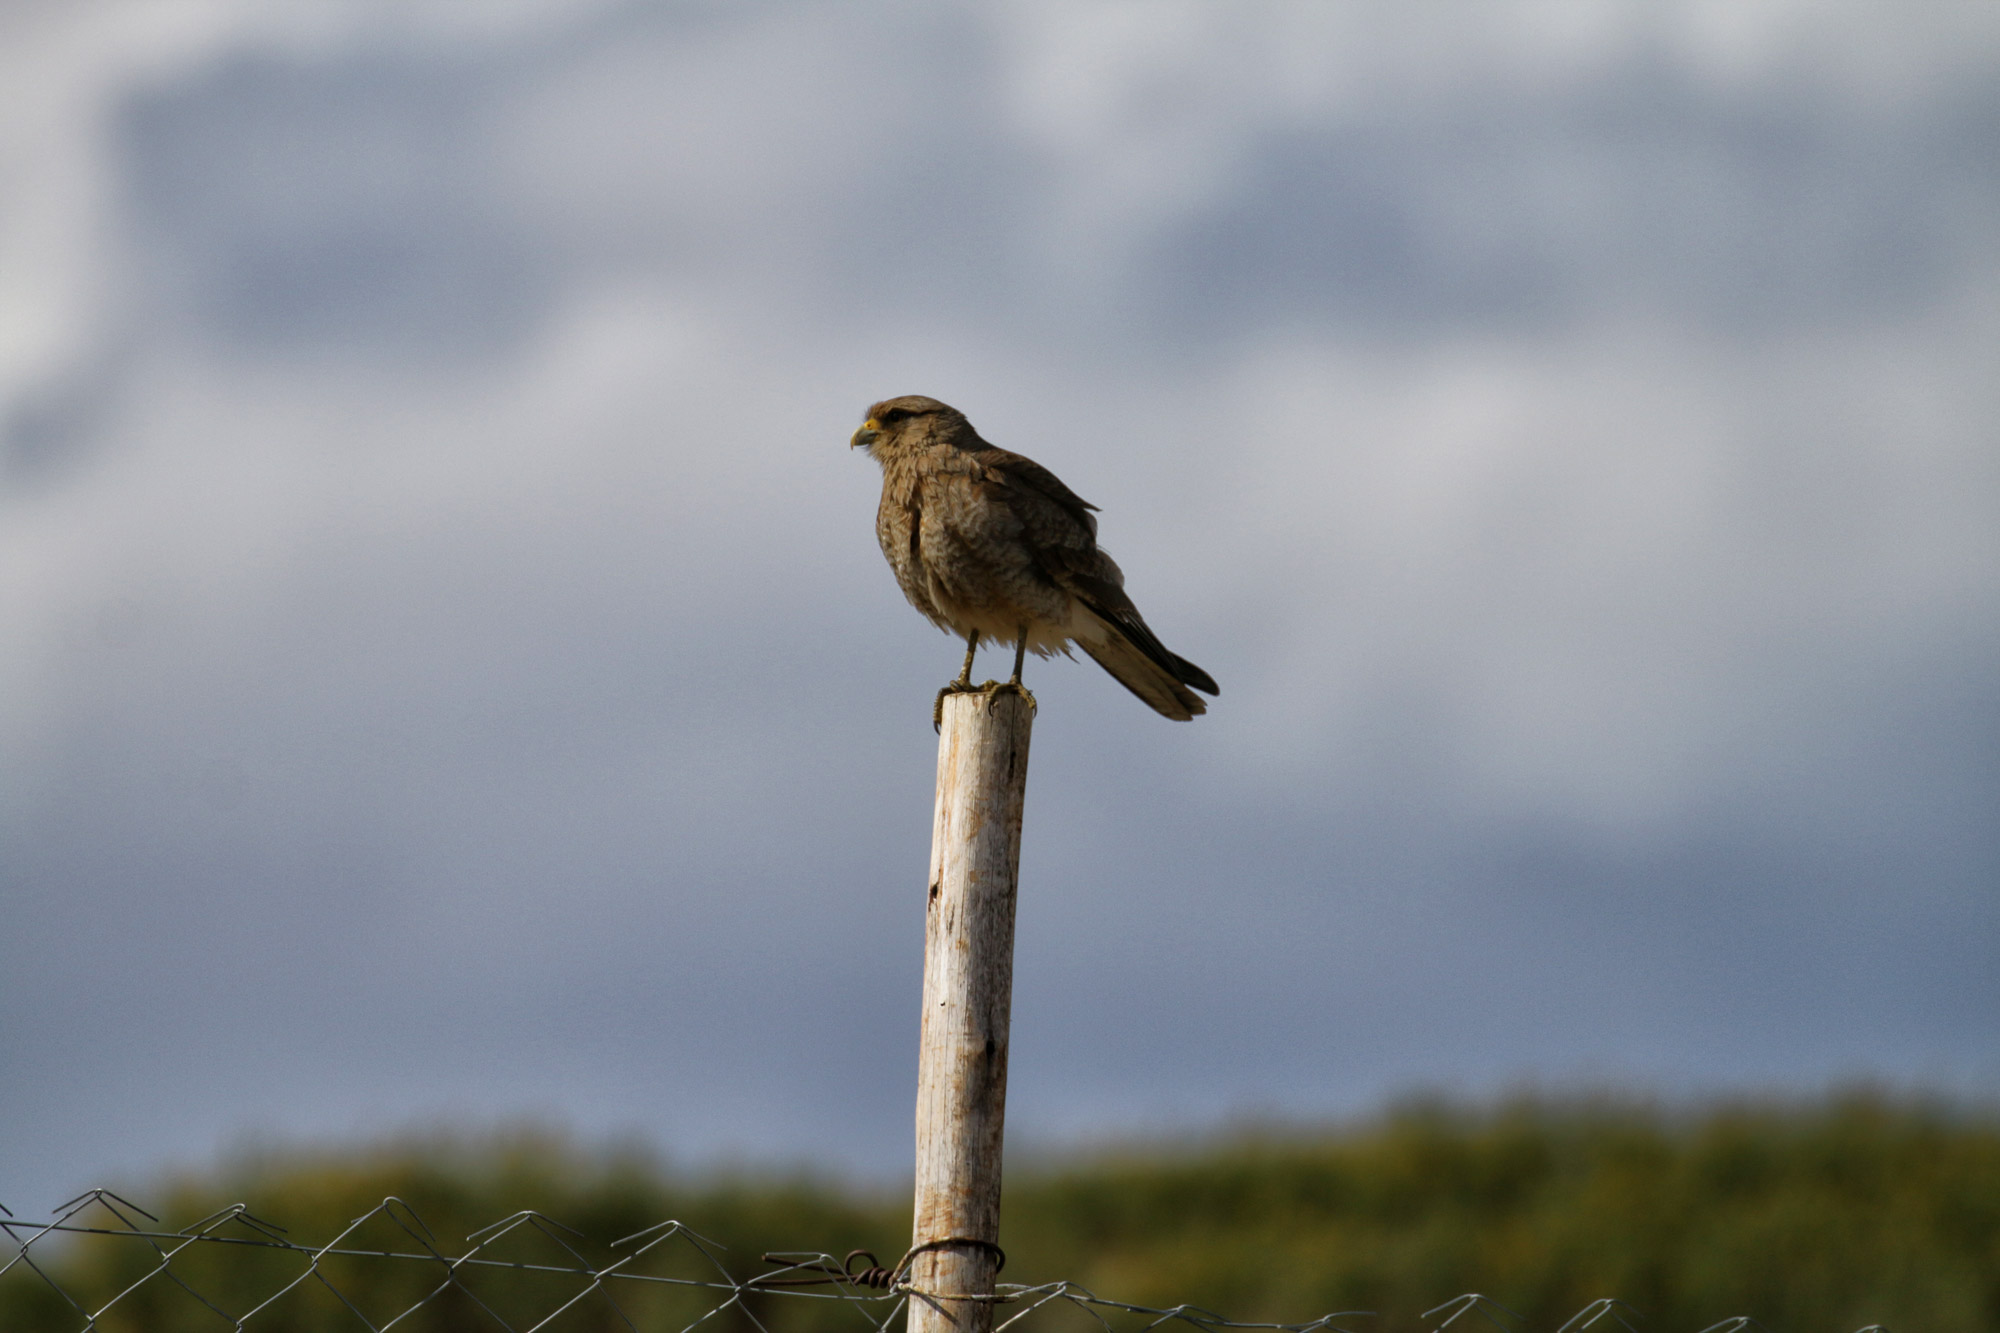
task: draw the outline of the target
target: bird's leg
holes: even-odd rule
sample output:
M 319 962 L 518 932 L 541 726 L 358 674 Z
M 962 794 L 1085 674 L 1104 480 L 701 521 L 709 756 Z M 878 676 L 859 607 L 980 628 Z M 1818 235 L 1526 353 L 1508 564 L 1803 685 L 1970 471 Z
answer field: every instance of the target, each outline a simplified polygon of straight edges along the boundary
M 1036 702 L 1032 694 L 1026 690 L 1022 683 L 1022 673 L 1027 644 L 1028 631 L 1026 625 L 1019 627 L 1013 671 L 1009 680 L 1005 683 L 987 682 L 983 689 L 987 696 L 987 705 L 990 712 L 1000 693 L 1014 693 L 1023 698 L 1028 704 L 1032 712 L 1036 707 Z
M 979 689 L 971 684 L 970 677 L 980 636 L 976 629 L 968 634 L 968 646 L 962 669 L 958 676 L 939 691 L 935 699 L 933 715 L 934 731 L 941 731 L 943 702 L 948 694 L 973 692 Z

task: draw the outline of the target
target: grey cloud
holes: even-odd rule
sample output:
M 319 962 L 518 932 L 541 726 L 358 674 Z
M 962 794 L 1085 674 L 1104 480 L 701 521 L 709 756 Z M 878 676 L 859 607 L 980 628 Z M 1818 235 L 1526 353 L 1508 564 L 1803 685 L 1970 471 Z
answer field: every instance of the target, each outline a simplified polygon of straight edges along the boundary
M 245 54 L 132 99 L 121 120 L 133 217 L 156 278 L 197 320 L 241 346 L 384 356 L 510 355 L 579 274 L 621 264 L 700 286 L 752 285 L 787 320 L 921 322 L 964 308 L 1025 341 L 1141 336 L 1207 353 L 1275 319 L 1373 337 L 1456 327 L 1551 332 L 1622 308 L 1745 330 L 1884 316 L 1934 302 L 1968 266 L 1990 263 L 2000 203 L 2000 98 L 1970 74 L 1905 104 L 1861 105 L 1811 73 L 1730 91 L 1692 69 L 1645 56 L 1565 85 L 1463 87 L 1441 102 L 1383 94 L 1324 124 L 1253 123 L 1221 188 L 1156 221 L 1112 266 L 1122 277 L 1110 292 L 1065 280 L 1041 262 L 1060 179 L 1036 145 L 1006 126 L 992 39 L 962 20 L 929 15 L 835 24 L 808 12 L 789 31 L 759 12 L 730 24 L 707 12 L 615 10 L 544 48 L 453 56 L 363 46 L 319 62 Z M 760 42 L 796 80 L 776 96 L 743 75 Z M 519 106 L 583 132 L 602 142 L 549 141 Z M 563 185 L 521 188 L 521 151 L 538 140 L 539 168 Z
M 7 1003 L 0 1200 L 18 1209 L 249 1128 L 345 1132 L 438 1112 L 545 1111 L 598 1131 L 640 1126 L 678 1152 L 801 1156 L 890 1173 L 904 1163 L 932 747 L 925 710 L 957 654 L 902 606 L 871 544 L 872 475 L 842 444 L 854 411 L 881 392 L 938 391 L 1089 494 L 1151 620 L 1225 687 L 1198 727 L 1160 725 L 1085 663 L 1034 668 L 1041 703 L 1025 862 L 1013 1126 L 1030 1139 L 1264 1107 L 1305 1115 L 1353 1109 L 1416 1081 L 1472 1086 L 1600 1069 L 1677 1089 L 1873 1072 L 1993 1085 L 1994 695 L 1991 575 L 1974 568 L 1991 329 L 1955 307 L 1995 257 L 1994 97 L 1981 74 L 1871 105 L 1823 73 L 1712 87 L 1668 63 L 1552 82 L 1384 92 L 1309 114 L 1243 104 L 1214 187 L 1136 215 L 1080 221 L 1063 162 L 1008 111 L 1011 47 L 968 17 L 925 10 L 629 6 L 460 48 L 388 36 L 275 54 L 246 40 L 117 93 L 107 267 L 124 271 L 83 354 L 16 421 L 2 550 L 19 561 L 1 664 L 34 714 L 6 755 Z
M 527 231 L 493 186 L 491 118 L 506 86 L 500 69 L 371 49 L 325 62 L 245 53 L 225 59 L 185 83 L 148 89 L 129 100 L 118 123 L 130 217 L 171 321 L 182 303 L 194 326 L 211 330 L 241 351 L 346 352 L 388 357 L 447 357 L 510 352 L 547 311 L 555 291 L 543 241 Z
M 830 320 L 929 313 L 939 301 L 1005 300 L 1021 283 L 1013 234 L 1036 203 L 1022 154 L 992 129 L 992 54 L 966 22 L 937 16 L 841 23 L 807 11 L 787 26 L 756 10 L 729 21 L 707 11 L 639 5 L 600 15 L 545 45 L 455 53 L 366 43 L 322 59 L 243 52 L 224 58 L 180 81 L 133 94 L 119 114 L 122 176 L 144 271 L 167 305 L 156 317 L 213 330 L 238 352 L 402 358 L 510 357 L 549 314 L 565 283 L 606 272 L 706 286 L 746 284 Z
M 1736 334 L 1892 317 L 1936 302 L 1967 269 L 1994 263 L 2000 206 L 2000 101 L 1989 78 L 1966 75 L 1906 105 L 1862 107 L 1813 77 L 1733 91 L 1657 60 L 1637 60 L 1579 84 L 1551 89 L 1465 88 L 1442 103 L 1389 101 L 1328 126 L 1277 131 L 1248 146 L 1231 187 L 1166 232 L 1149 273 L 1170 322 L 1226 339 L 1274 319 L 1407 335 L 1454 327 L 1548 333 L 1616 311 L 1700 322 Z
M 88 455 L 94 446 L 104 444 L 122 407 L 126 406 L 126 389 L 137 350 L 134 338 L 107 332 L 90 352 L 17 399 L 0 419 L 0 483 L 23 489 L 59 483 L 67 466 Z

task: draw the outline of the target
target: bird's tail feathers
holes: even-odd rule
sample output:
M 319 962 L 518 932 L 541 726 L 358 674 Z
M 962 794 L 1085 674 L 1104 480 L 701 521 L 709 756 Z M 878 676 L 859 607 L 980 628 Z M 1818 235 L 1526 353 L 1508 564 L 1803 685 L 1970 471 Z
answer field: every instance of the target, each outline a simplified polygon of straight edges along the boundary
M 1161 648 L 1160 653 L 1184 671 L 1178 674 L 1133 641 L 1116 621 L 1105 621 L 1107 633 L 1097 640 L 1078 639 L 1079 645 L 1112 676 L 1158 713 L 1171 719 L 1184 721 L 1206 712 L 1206 703 L 1183 683 L 1183 675 L 1196 678 L 1192 683 L 1201 684 L 1214 694 L 1213 682 L 1199 669 Z
M 1103 630 L 1102 634 L 1076 633 L 1073 637 L 1104 669 L 1155 710 L 1174 720 L 1188 720 L 1207 711 L 1205 703 L 1187 688 L 1191 686 L 1212 695 L 1220 694 L 1216 683 L 1204 670 L 1167 650 L 1140 615 L 1116 579 L 1117 570 L 1107 557 L 1102 557 L 1103 569 L 1086 571 L 1066 566 L 1056 573 L 1056 581 L 1076 598 L 1081 610 Z

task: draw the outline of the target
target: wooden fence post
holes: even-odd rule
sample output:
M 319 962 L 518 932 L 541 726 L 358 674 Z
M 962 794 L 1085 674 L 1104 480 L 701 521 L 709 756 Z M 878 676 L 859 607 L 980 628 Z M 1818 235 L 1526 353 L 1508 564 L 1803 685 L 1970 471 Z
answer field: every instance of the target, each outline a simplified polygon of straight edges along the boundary
M 1000 1261 L 998 1245 L 1005 1094 L 1008 1063 L 1013 943 L 1023 805 L 1033 707 L 1021 694 L 953 694 L 944 699 L 928 901 L 916 1125 L 915 1198 L 908 1333 L 988 1333 L 994 1323 L 992 1302 L 952 1300 L 950 1296 L 992 1295 Z

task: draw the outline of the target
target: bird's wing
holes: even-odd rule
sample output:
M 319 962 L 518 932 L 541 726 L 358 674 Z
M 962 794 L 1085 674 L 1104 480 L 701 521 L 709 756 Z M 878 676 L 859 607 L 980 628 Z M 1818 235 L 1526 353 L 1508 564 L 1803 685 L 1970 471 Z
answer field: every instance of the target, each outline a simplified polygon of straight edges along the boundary
M 979 480 L 1004 500 L 1036 545 L 1093 547 L 1096 536 L 1095 506 L 1075 494 L 1049 470 L 1023 456 L 988 446 L 975 454 Z
M 1099 643 L 1077 642 L 1111 674 L 1163 715 L 1183 720 L 1206 710 L 1187 685 L 1217 695 L 1218 687 L 1205 671 L 1165 649 L 1122 588 L 1123 576 L 1116 563 L 1096 546 L 1094 510 L 1044 467 L 1018 455 L 995 449 L 981 452 L 985 483 L 1004 499 L 1021 524 L 1037 564 L 1048 578 L 1083 604 L 1111 632 Z

